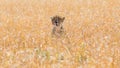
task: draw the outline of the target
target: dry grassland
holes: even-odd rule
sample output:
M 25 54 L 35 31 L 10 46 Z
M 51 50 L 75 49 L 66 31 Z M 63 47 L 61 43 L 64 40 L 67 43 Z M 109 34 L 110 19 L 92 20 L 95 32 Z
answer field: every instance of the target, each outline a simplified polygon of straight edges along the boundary
M 0 0 L 0 68 L 120 68 L 120 0 Z M 55 16 L 53 15 L 58 15 L 62 17 L 65 17 L 64 26 L 65 31 L 66 29 L 66 37 L 56 38 L 51 37 L 52 24 L 51 21 L 50 17 Z

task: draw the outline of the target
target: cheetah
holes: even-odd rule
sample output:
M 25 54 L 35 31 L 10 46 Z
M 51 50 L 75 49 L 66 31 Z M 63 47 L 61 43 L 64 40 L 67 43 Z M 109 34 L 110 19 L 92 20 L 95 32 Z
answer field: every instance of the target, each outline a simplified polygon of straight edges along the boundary
M 52 35 L 59 37 L 63 35 L 64 32 L 63 23 L 65 19 L 65 17 L 55 16 L 53 17 L 51 17 L 51 19 L 53 27 L 52 31 Z

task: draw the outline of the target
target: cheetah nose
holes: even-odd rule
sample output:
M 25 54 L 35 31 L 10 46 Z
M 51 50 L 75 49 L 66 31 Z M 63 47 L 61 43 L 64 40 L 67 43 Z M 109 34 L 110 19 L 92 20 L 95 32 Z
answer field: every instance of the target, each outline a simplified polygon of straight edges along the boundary
M 55 22 L 56 26 L 58 26 L 58 22 L 56 20 Z

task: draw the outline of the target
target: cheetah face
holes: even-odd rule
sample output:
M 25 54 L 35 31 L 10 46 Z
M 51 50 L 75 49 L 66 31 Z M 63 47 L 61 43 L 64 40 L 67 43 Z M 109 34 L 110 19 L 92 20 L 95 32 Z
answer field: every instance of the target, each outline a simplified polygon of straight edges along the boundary
M 65 17 L 62 18 L 58 16 L 55 16 L 51 18 L 52 24 L 55 26 L 61 26 L 65 18 Z

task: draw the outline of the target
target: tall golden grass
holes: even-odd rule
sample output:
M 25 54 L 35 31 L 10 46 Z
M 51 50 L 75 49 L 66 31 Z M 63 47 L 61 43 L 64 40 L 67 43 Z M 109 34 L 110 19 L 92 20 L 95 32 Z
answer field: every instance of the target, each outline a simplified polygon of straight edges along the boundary
M 0 68 L 119 68 L 120 66 L 120 0 L 66 0 L 0 0 Z M 51 37 L 51 33 L 52 27 L 50 16 L 51 17 L 55 15 L 64 16 L 65 18 L 64 24 L 64 28 L 66 32 L 66 37 L 59 38 L 55 38 Z

